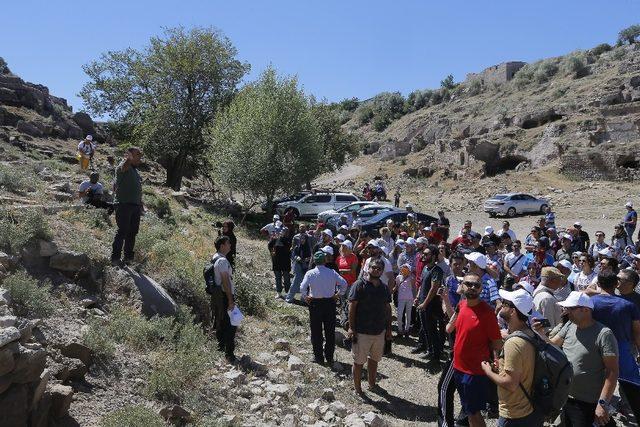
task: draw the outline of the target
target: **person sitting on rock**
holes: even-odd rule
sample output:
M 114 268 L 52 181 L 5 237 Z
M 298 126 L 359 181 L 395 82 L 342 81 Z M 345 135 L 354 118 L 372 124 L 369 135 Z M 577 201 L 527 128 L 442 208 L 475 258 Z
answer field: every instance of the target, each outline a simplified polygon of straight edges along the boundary
M 78 191 L 78 197 L 81 197 L 84 204 L 93 206 L 99 208 L 107 209 L 109 214 L 113 211 L 113 204 L 104 200 L 104 190 L 103 186 L 99 181 L 99 174 L 96 172 L 92 172 L 88 180 L 83 181 L 80 185 Z
M 93 143 L 93 139 L 92 135 L 87 135 L 85 139 L 79 143 L 77 148 L 78 152 L 78 159 L 82 170 L 87 170 L 91 164 L 95 151 L 95 147 Z

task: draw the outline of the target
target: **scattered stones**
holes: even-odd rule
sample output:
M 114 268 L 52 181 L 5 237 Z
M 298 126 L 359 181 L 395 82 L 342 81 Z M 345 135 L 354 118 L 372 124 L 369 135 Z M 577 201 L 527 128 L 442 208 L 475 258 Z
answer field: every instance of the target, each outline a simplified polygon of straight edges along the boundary
M 230 371 L 224 374 L 225 378 L 226 378 L 232 381 L 232 382 L 237 385 L 246 383 L 246 376 L 243 372 L 233 370 L 235 371 Z
M 4 375 L 12 371 L 15 367 L 14 353 L 11 349 L 7 348 L 0 349 L 0 376 Z
M 294 427 L 298 426 L 298 421 L 295 415 L 293 414 L 287 414 L 282 420 L 282 426 L 287 427 Z
M 366 427 L 366 425 L 362 418 L 356 413 L 353 413 L 348 415 L 348 416 L 344 418 L 344 426 L 347 427 Z
M 362 414 L 362 418 L 364 422 L 367 426 L 376 427 L 386 427 L 387 424 L 382 417 L 374 412 L 371 411 L 366 413 Z
M 45 257 L 50 257 L 58 253 L 58 249 L 57 245 L 53 242 L 51 242 L 43 240 L 39 240 L 38 244 L 40 256 Z
M 31 344 L 19 345 L 14 370 L 9 374 L 10 378 L 13 383 L 19 383 L 23 384 L 39 380 L 46 363 L 46 358 L 47 352 L 40 344 Z
M 81 300 L 80 303 L 84 308 L 89 308 L 96 305 L 98 301 L 96 296 L 91 296 Z
M 288 370 L 293 371 L 301 371 L 304 367 L 304 362 L 298 357 L 294 355 L 291 355 L 288 360 L 287 367 L 288 365 Z
M 40 381 L 34 391 L 33 396 L 31 402 L 30 408 L 34 408 L 38 404 L 40 400 L 43 396 L 50 379 L 51 375 L 50 371 L 48 369 L 44 369 L 40 376 Z
M 8 328 L 14 326 L 16 323 L 17 318 L 15 316 L 7 315 L 5 316 L 0 316 L 0 328 Z
M 322 396 L 322 398 L 323 400 L 331 402 L 335 400 L 335 394 L 333 389 L 329 388 L 325 388 L 323 391 Z
M 236 415 L 231 414 L 227 414 L 222 416 L 221 419 L 222 424 L 228 426 L 235 426 L 240 424 L 240 418 Z
M 279 359 L 287 359 L 289 356 L 289 352 L 287 351 L 277 351 L 273 354 Z
M 16 341 L 20 339 L 20 331 L 14 326 L 0 329 L 0 347 L 3 347 L 11 342 Z
M 274 345 L 274 350 L 277 351 L 285 351 L 290 352 L 290 342 L 284 339 L 277 339 Z
M 61 348 L 61 353 L 66 357 L 78 359 L 87 366 L 90 366 L 91 356 L 91 349 L 83 344 L 74 341 L 69 343 L 65 345 Z
M 272 392 L 280 396 L 284 396 L 288 395 L 291 389 L 290 385 L 284 384 L 269 384 L 266 389 L 267 392 Z
M 337 400 L 332 402 L 329 406 L 329 410 L 333 412 L 338 416 L 340 417 L 344 417 L 346 415 L 347 411 L 346 405 L 340 401 L 337 401 Z

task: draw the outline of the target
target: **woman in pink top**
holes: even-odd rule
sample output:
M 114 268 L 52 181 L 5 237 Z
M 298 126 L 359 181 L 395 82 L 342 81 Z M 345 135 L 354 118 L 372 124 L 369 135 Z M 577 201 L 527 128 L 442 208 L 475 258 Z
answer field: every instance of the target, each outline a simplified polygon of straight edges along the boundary
M 397 319 L 398 323 L 398 337 L 403 335 L 408 338 L 411 325 L 411 311 L 416 294 L 415 276 L 411 272 L 409 264 L 403 264 L 400 269 L 400 273 L 396 278 L 393 293 L 397 290 L 398 294 Z

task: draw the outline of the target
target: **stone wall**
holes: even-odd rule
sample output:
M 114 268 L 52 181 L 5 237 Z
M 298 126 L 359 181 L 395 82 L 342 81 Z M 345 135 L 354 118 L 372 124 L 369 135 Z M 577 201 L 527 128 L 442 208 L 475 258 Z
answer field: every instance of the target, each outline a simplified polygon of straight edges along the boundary
M 640 178 L 640 143 L 627 144 L 623 147 L 613 147 L 612 144 L 604 144 L 594 148 L 589 149 L 571 150 L 560 156 L 560 169 L 563 173 L 576 179 L 591 180 L 631 180 Z
M 525 65 L 525 62 L 517 61 L 511 61 L 489 67 L 479 73 L 471 73 L 467 74 L 467 81 L 479 79 L 485 84 L 493 83 L 500 84 L 504 83 L 512 79 L 517 71 Z

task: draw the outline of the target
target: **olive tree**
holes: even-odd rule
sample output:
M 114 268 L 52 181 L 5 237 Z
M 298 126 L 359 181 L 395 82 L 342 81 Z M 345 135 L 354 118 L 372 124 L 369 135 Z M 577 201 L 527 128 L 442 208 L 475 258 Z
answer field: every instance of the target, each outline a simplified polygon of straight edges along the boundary
M 254 204 L 259 197 L 264 197 L 270 203 L 278 191 L 294 191 L 308 183 L 325 168 L 322 160 L 323 144 L 320 128 L 312 112 L 311 101 L 298 87 L 297 78 L 279 77 L 273 69 L 269 67 L 257 80 L 243 88 L 213 124 L 208 135 L 213 172 L 219 183 L 225 185 L 229 190 L 253 198 Z
M 214 121 L 220 108 L 228 104 L 237 92 L 237 86 L 250 67 L 237 59 L 237 52 L 230 40 L 217 30 L 210 28 L 174 28 L 165 30 L 163 37 L 151 37 L 149 45 L 140 50 L 130 49 L 103 53 L 101 58 L 82 67 L 89 78 L 80 93 L 86 107 L 92 114 L 107 115 L 122 125 L 120 129 L 131 129 L 129 139 L 145 148 L 146 153 L 165 167 L 167 173 L 166 185 L 176 190 L 180 188 L 184 175 L 208 171 L 207 163 L 208 143 L 204 136 L 204 130 Z
M 640 36 L 640 25 L 636 24 L 631 26 L 620 31 L 618 37 L 618 43 L 621 44 L 626 43 L 630 44 L 634 44 Z

